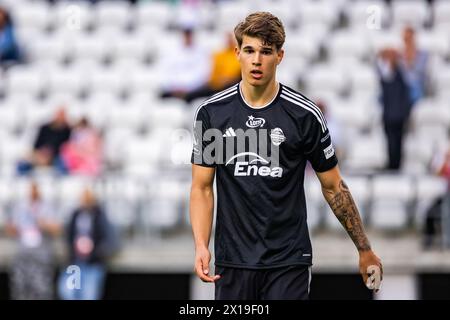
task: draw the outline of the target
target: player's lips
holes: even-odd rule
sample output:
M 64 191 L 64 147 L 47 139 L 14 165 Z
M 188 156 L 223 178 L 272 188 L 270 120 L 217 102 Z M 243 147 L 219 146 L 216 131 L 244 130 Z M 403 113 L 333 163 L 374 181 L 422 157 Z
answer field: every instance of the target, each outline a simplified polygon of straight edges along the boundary
M 263 75 L 262 71 L 254 69 L 254 71 L 253 69 L 250 73 L 254 79 L 261 79 Z

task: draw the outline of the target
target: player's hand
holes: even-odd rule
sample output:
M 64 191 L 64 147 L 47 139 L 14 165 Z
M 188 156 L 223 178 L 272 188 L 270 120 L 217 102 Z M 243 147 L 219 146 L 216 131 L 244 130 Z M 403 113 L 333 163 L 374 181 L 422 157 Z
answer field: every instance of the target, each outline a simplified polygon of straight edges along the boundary
M 219 279 L 220 279 L 220 275 L 210 275 L 210 273 L 209 264 L 211 259 L 211 255 L 207 247 L 196 248 L 195 263 L 195 265 L 194 270 L 199 278 L 203 281 L 206 282 L 214 282 Z
M 374 254 L 372 250 L 367 250 L 369 251 L 364 251 L 360 252 L 359 264 L 360 272 L 363 278 L 363 280 L 368 289 L 378 292 L 381 287 L 381 283 L 383 276 L 383 270 L 381 260 Z

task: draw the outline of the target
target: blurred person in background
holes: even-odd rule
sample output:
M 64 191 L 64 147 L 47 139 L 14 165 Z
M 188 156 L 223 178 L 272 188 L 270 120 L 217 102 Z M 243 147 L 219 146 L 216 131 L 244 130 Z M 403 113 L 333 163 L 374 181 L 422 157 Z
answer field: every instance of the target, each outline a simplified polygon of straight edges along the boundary
M 206 97 L 214 94 L 225 89 L 241 80 L 240 66 L 235 54 L 236 43 L 232 33 L 226 33 L 226 46 L 225 48 L 214 53 L 212 59 L 212 70 L 207 83 L 203 86 L 195 91 L 189 92 L 185 95 L 184 99 L 189 103 L 197 98 Z
M 435 175 L 445 178 L 447 181 L 447 194 L 439 197 L 435 200 L 427 211 L 424 228 L 424 240 L 423 245 L 424 249 L 429 249 L 433 247 L 437 239 L 437 235 L 441 235 L 441 231 L 446 232 L 450 232 L 450 230 L 444 230 L 446 226 L 450 222 L 442 220 L 444 210 L 450 210 L 450 147 L 444 152 L 440 152 L 436 153 L 432 160 L 431 169 Z M 450 213 L 447 212 L 446 216 L 450 218 Z M 444 236 L 450 237 L 450 233 Z
M 21 56 L 20 49 L 15 37 L 14 30 L 10 17 L 8 13 L 4 8 L 0 7 L 0 66 L 8 66 L 14 63 L 20 62 Z
M 383 109 L 383 123 L 387 141 L 389 159 L 387 169 L 392 170 L 396 170 L 400 169 L 402 161 L 403 138 L 406 131 L 412 108 L 416 102 L 425 96 L 427 83 L 427 66 L 428 56 L 426 52 L 417 48 L 415 37 L 415 31 L 410 27 L 406 27 L 403 32 L 403 41 L 404 45 L 401 51 L 394 48 L 384 48 L 378 53 L 377 66 L 381 84 L 381 102 Z
M 189 26 L 183 26 L 182 31 L 183 39 L 182 44 L 174 48 L 171 48 L 169 52 L 164 53 L 160 63 L 161 73 L 163 76 L 161 98 L 171 98 L 173 97 L 183 99 L 187 93 L 198 89 L 208 81 L 208 76 L 210 72 L 210 60 L 208 56 L 208 52 L 196 43 L 194 37 L 194 29 Z
M 72 288 L 68 286 L 68 274 L 63 270 L 60 277 L 58 287 L 60 298 L 66 300 L 97 300 L 103 298 L 103 293 L 106 274 L 106 265 L 107 261 L 118 248 L 118 241 L 116 233 L 107 216 L 103 209 L 98 202 L 93 192 L 90 188 L 85 188 L 81 196 L 81 205 L 73 211 L 67 227 L 66 234 L 69 258 L 69 265 L 77 265 L 80 269 L 80 288 Z
M 30 196 L 28 201 L 18 203 L 8 220 L 6 226 L 6 234 L 17 239 L 18 243 L 17 253 L 12 263 L 10 273 L 11 299 L 28 300 L 46 300 L 54 298 L 54 269 L 56 264 L 52 239 L 61 234 L 61 227 L 54 210 L 51 205 L 42 199 L 38 185 L 35 183 L 30 183 Z
M 68 122 L 65 110 L 62 106 L 56 112 L 51 122 L 45 124 L 40 127 L 33 147 L 33 151 L 30 159 L 20 161 L 17 170 L 21 175 L 30 173 L 35 167 L 51 167 L 56 168 L 57 172 L 65 174 L 67 171 L 60 156 L 60 150 L 62 145 L 69 140 L 71 133 L 71 127 Z
M 69 140 L 61 147 L 61 158 L 69 174 L 76 174 L 88 176 L 97 176 L 101 173 L 102 159 L 102 140 L 97 130 L 91 126 L 87 118 L 83 117 L 74 127 L 71 132 Z

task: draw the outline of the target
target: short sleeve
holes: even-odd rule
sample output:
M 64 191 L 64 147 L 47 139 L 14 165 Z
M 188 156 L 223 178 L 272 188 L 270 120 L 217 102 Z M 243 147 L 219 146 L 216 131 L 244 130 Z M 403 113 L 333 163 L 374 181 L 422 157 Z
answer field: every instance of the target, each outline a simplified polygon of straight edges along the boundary
M 304 148 L 306 157 L 316 172 L 323 172 L 331 169 L 337 165 L 338 161 L 332 141 L 330 133 L 326 125 L 326 122 L 322 114 L 313 114 L 311 113 L 305 122 L 304 141 L 305 141 Z
M 209 155 L 205 150 L 209 144 L 210 144 L 214 141 L 208 141 L 203 138 L 206 131 L 211 128 L 210 119 L 205 107 L 199 107 L 199 108 L 194 119 L 193 130 L 193 146 L 191 158 L 191 163 L 207 167 L 215 167 L 214 155 Z

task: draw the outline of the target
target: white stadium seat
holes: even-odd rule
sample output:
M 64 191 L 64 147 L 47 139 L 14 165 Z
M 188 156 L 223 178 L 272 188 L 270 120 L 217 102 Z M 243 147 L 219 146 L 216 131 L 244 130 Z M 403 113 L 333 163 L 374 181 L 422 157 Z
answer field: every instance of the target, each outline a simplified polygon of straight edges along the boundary
M 308 75 L 305 80 L 306 80 L 308 90 L 313 92 L 318 91 L 328 91 L 333 92 L 339 94 L 344 90 L 347 84 L 347 79 L 346 77 L 339 67 L 329 64 L 322 64 L 312 68 L 308 71 Z
M 430 58 L 434 55 L 441 57 L 445 59 L 450 53 L 450 41 L 448 35 L 449 34 L 442 30 L 435 31 L 422 31 L 417 34 L 417 42 L 419 47 L 428 52 L 432 55 Z
M 360 1 L 355 1 L 345 7 L 345 11 L 351 28 L 356 28 L 358 31 L 364 28 L 375 29 L 380 29 L 388 23 L 390 16 L 390 12 L 389 8 L 384 1 L 372 0 L 358 0 Z
M 89 29 L 94 20 L 94 11 L 91 6 L 89 2 L 83 1 L 79 1 L 75 2 L 71 1 L 59 1 L 54 4 L 55 24 L 55 29 L 59 31 L 83 31 Z
M 15 66 L 8 71 L 7 80 L 7 93 L 13 95 L 17 93 L 20 94 L 27 94 L 33 97 L 36 97 L 41 94 L 46 86 L 47 80 L 45 71 L 40 69 L 26 66 Z
M 415 222 L 419 227 L 423 225 L 425 219 L 426 211 L 429 209 L 433 202 L 435 200 L 439 197 L 445 195 L 447 188 L 448 183 L 444 178 L 435 176 L 421 175 L 416 176 L 417 190 L 417 199 L 418 199 L 415 212 Z
M 401 202 L 393 200 L 387 201 L 374 201 L 371 207 L 371 226 L 378 230 L 385 230 L 394 231 L 406 228 L 408 221 L 408 213 L 407 208 L 405 204 Z
M 31 42 L 31 46 L 28 52 L 31 59 L 36 60 L 47 61 L 55 63 L 62 63 L 66 61 L 70 56 L 72 49 L 72 41 L 73 37 L 70 39 L 60 34 L 57 34 L 49 36 L 41 36 L 37 37 Z
M 13 133 L 19 130 L 21 122 L 23 121 L 23 114 L 22 117 L 18 111 L 18 107 L 8 102 L 6 103 L 2 102 L 0 109 L 0 126 L 1 130 L 9 133 Z
M 348 171 L 353 170 L 356 172 L 363 171 L 369 171 L 383 168 L 387 159 L 384 137 L 379 134 L 375 135 L 377 136 L 369 135 L 352 136 L 352 141 L 347 152 L 347 157 L 345 163 L 342 164 Z
M 109 92 L 117 94 L 121 92 L 124 88 L 125 84 L 124 83 L 123 78 L 120 74 L 109 68 L 100 68 L 89 74 L 88 79 L 90 86 L 89 90 L 92 92 L 100 93 L 104 92 L 108 93 Z
M 15 24 L 20 28 L 24 27 L 27 28 L 32 28 L 36 29 L 40 31 L 45 31 L 49 26 L 52 18 L 50 8 L 46 2 L 36 2 L 26 3 L 22 2 L 22 5 L 13 9 L 12 16 Z
M 393 24 L 395 26 L 411 25 L 418 28 L 422 28 L 428 21 L 430 18 L 430 9 L 426 1 L 410 0 L 396 0 L 391 3 L 392 8 Z
M 328 3 L 321 1 L 306 1 L 300 6 L 296 7 L 299 12 L 301 27 L 312 25 L 325 25 L 328 30 L 335 26 L 338 20 L 339 14 L 336 14 L 336 8 Z
M 360 31 L 359 33 L 353 32 L 354 30 L 335 32 L 332 38 L 326 43 L 330 59 L 334 59 L 339 60 L 345 58 L 353 57 L 358 60 L 366 58 L 369 52 L 369 46 L 368 39 Z
M 117 45 L 114 52 L 114 59 L 131 59 L 143 62 L 150 54 L 150 47 L 149 42 L 142 38 L 136 33 L 130 33 L 132 34 L 122 37 L 120 41 L 120 45 Z
M 349 70 L 349 74 L 351 85 L 351 89 L 354 95 L 357 95 L 362 92 L 374 93 L 379 91 L 379 83 L 378 76 L 373 66 L 369 65 L 360 64 Z
M 130 6 L 128 2 L 118 1 L 99 1 L 94 7 L 94 18 L 96 22 L 97 30 L 106 26 L 110 26 L 122 30 L 127 28 L 131 21 L 131 10 Z
M 286 41 L 284 46 L 285 52 L 285 58 L 299 59 L 303 58 L 309 61 L 313 60 L 318 55 L 321 43 L 324 40 L 320 33 L 314 33 L 314 34 L 302 31 L 287 31 Z
M 134 179 L 129 179 L 122 177 L 110 177 L 104 181 L 103 187 L 104 191 L 102 200 L 105 206 L 105 210 L 114 225 L 118 226 L 121 232 L 125 232 L 131 228 L 134 224 L 138 223 L 138 216 L 137 218 L 138 209 L 142 196 L 144 188 L 140 182 Z
M 411 177 L 399 175 L 381 175 L 373 177 L 373 202 L 371 206 L 371 224 L 374 228 L 387 230 L 391 229 L 394 230 L 404 228 L 406 227 L 410 217 L 413 217 L 408 211 L 410 203 L 414 198 L 416 191 L 413 184 L 413 180 Z
M 160 232 L 174 227 L 182 220 L 181 211 L 184 198 L 184 192 L 182 186 L 179 181 L 162 179 L 153 182 L 155 187 L 150 190 L 144 200 L 142 212 L 142 217 L 146 230 L 147 234 L 150 239 L 154 239 L 161 236 Z
M 244 19 L 252 10 L 252 6 L 250 3 L 242 2 L 237 7 L 234 3 L 226 1 L 218 2 L 218 14 L 217 18 L 216 25 L 219 31 L 232 30 L 236 25 L 238 23 Z
M 85 90 L 89 87 L 89 82 L 88 84 L 86 80 L 85 73 L 77 68 L 55 68 L 49 70 L 49 84 L 48 91 L 54 94 L 68 94 L 74 96 L 78 96 Z
M 448 102 L 435 99 L 423 99 L 417 103 L 413 109 L 412 114 L 413 119 L 414 123 L 418 126 L 429 125 L 437 125 L 450 126 L 450 110 Z
M 148 118 L 147 107 L 138 105 L 129 104 L 125 105 L 117 105 L 111 108 L 108 108 L 109 115 L 109 129 L 116 128 L 128 128 L 137 132 L 143 129 L 144 125 Z
M 105 159 L 107 166 L 115 168 L 121 168 L 125 160 L 125 151 L 129 142 L 135 138 L 135 132 L 129 128 L 116 128 L 112 127 L 105 133 L 104 138 L 104 149 Z
M 450 87 L 450 66 L 447 64 L 441 67 L 434 75 L 434 76 L 436 80 L 436 90 L 438 91 L 438 95 L 441 95 L 441 92 L 444 97 L 446 97 L 450 96 L 448 93 L 449 92 L 448 88 Z
M 160 161 L 161 155 L 162 141 L 155 139 L 150 136 L 133 136 L 131 140 L 126 142 L 125 151 L 125 171 L 129 170 L 133 171 L 133 169 L 141 166 L 149 168 L 149 169 L 158 165 Z
M 109 56 L 113 54 L 112 49 L 114 44 L 109 39 L 102 36 L 102 35 L 93 34 L 89 34 L 89 36 L 81 36 L 74 39 L 74 51 L 72 54 L 74 60 L 87 58 L 90 59 L 94 59 L 102 63 Z
M 159 90 L 161 86 L 161 78 L 162 80 L 161 72 L 159 68 L 151 67 L 146 67 L 144 68 L 137 68 L 131 71 L 129 75 L 130 79 L 129 86 L 131 92 L 135 94 L 142 92 L 150 92 Z
M 373 195 L 374 199 L 379 200 L 393 200 L 410 201 L 414 198 L 415 194 L 415 190 L 413 182 L 411 177 L 403 175 L 394 174 L 390 175 L 386 174 L 387 175 L 378 175 L 373 178 Z
M 432 5 L 433 16 L 434 22 L 434 27 L 438 29 L 446 30 L 450 24 L 450 4 L 448 1 L 444 0 L 435 0 Z
M 334 102 L 330 108 L 333 116 L 343 129 L 347 128 L 351 128 L 360 131 L 366 130 L 370 128 L 373 122 L 374 116 L 373 110 L 371 110 L 363 105 L 355 104 L 354 101 L 345 99 L 339 99 Z
M 151 1 L 140 1 L 135 7 L 135 14 L 134 12 L 135 20 L 135 28 L 140 28 L 144 26 L 156 26 L 164 28 L 168 26 L 171 23 L 173 14 L 169 2 Z

